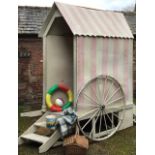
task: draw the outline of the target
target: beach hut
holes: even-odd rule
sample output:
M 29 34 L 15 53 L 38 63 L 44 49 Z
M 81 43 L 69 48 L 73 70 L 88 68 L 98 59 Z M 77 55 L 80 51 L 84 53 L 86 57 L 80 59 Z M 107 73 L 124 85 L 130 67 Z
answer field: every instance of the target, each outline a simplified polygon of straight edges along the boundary
M 133 41 L 133 36 L 128 25 L 126 20 L 123 14 L 118 12 L 106 11 L 83 7 L 64 4 L 55 2 L 44 24 L 40 34 L 43 38 L 44 64 L 44 78 L 43 82 L 44 88 L 44 97 L 48 89 L 53 85 L 53 84 L 63 82 L 69 85 L 74 91 L 74 96 L 76 97 L 81 88 L 91 79 L 99 75 L 107 75 L 112 77 L 118 81 L 122 88 L 125 95 L 125 101 L 127 106 L 133 104 L 133 79 L 132 75 Z M 126 116 L 129 119 L 126 119 L 126 123 L 122 125 L 122 129 L 128 127 L 132 125 L 132 109 L 126 110 Z M 45 102 L 45 97 L 43 100 L 43 109 L 47 108 L 46 107 Z
M 133 79 L 132 75 L 133 71 L 132 69 L 133 49 L 133 36 L 123 14 L 118 12 L 107 11 L 71 5 L 55 2 L 53 5 L 49 14 L 43 25 L 40 35 L 43 39 L 43 100 L 42 111 L 46 111 L 45 96 L 49 88 L 54 84 L 63 82 L 69 86 L 74 92 L 74 96 L 75 100 L 74 107 L 76 107 L 79 118 L 79 125 L 82 132 L 84 134 L 89 138 L 98 141 L 110 137 L 117 130 L 124 129 L 133 125 Z M 106 105 L 110 109 L 106 117 L 104 112 Z M 40 149 L 41 153 L 49 148 L 49 143 L 45 150 Z M 101 124 L 101 122 L 104 120 L 105 123 L 103 129 Z M 95 103 L 100 110 L 93 107 Z M 95 123 L 95 127 L 91 124 Z M 102 100 L 104 104 L 102 106 Z M 46 142 L 44 142 L 45 147 Z

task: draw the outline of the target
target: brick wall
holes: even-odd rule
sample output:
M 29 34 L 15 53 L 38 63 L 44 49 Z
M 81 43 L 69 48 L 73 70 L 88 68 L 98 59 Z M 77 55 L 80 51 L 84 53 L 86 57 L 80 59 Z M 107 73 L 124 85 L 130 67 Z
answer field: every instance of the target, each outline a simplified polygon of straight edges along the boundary
M 43 72 L 42 56 L 42 40 L 36 37 L 19 37 L 18 48 L 18 56 L 19 54 L 18 63 L 18 78 L 19 76 L 18 83 L 18 95 L 19 103 L 32 104 L 37 104 L 37 105 L 42 103 L 42 87 Z

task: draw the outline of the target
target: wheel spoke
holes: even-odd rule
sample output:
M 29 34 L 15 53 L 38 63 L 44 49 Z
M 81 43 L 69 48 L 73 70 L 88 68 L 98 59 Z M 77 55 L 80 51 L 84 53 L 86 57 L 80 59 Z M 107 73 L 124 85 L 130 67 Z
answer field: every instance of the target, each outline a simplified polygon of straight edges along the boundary
M 99 105 L 96 101 L 83 92 L 82 94 L 86 97 L 88 98 L 86 99 L 90 99 L 89 100 L 92 104 L 97 103 L 95 104 Z
M 103 115 L 106 128 L 106 132 L 108 135 L 108 132 L 107 129 L 108 131 L 106 119 L 104 113 Z M 103 113 L 103 112 L 102 111 L 102 113 Z
M 105 101 L 105 103 L 106 105 L 108 101 L 109 102 L 114 95 L 120 90 L 120 86 L 119 88 L 115 90 L 113 94 L 111 95 L 109 99 Z
M 86 123 L 82 128 L 82 131 L 87 125 L 93 118 L 98 112 L 100 110 L 96 110 L 98 111 L 94 113 Z
M 106 115 L 107 115 L 109 120 L 110 120 L 111 124 L 113 124 L 113 123 L 108 114 L 109 113 L 106 113 L 105 109 L 104 111 Z
M 111 127 L 114 128 L 114 113 L 112 113 L 112 122 L 113 122 Z
M 95 120 L 95 124 L 94 122 L 95 125 L 97 121 L 100 114 L 100 109 Z
M 105 105 L 105 97 L 106 87 L 107 79 L 107 75 L 105 78 L 104 85 L 103 98 L 103 102 Z
M 104 79 L 102 79 L 102 104 L 104 101 L 104 83 L 105 83 Z
M 96 124 L 100 115 L 102 111 L 100 110 L 98 114 L 97 118 L 95 122 L 95 128 L 96 126 Z M 96 132 L 96 128 L 95 129 L 95 134 Z
M 105 96 L 105 101 L 106 101 L 110 91 L 111 91 L 111 90 L 113 86 L 113 81 L 112 83 L 108 90 L 106 97 Z
M 93 96 L 94 94 L 98 103 L 99 103 L 99 98 L 98 98 L 96 93 L 92 85 L 91 88 L 91 89 L 93 93 Z
M 101 128 L 102 124 L 101 126 L 102 122 L 102 115 L 103 117 L 102 113 L 103 114 L 101 110 L 100 115 L 100 122 L 99 129 L 99 133 L 101 132 Z
M 93 116 L 91 115 L 98 111 L 98 108 L 96 108 L 89 111 L 90 112 L 85 113 L 77 118 L 80 120 L 84 117 L 88 117 Z
M 96 128 L 95 130 L 96 124 L 96 123 L 100 114 L 100 112 L 99 110 L 97 116 L 93 122 L 93 126 L 91 131 L 89 135 L 89 137 L 92 133 L 93 131 L 95 134 Z
M 101 85 L 99 83 L 100 79 L 101 78 L 97 79 L 97 91 L 100 103 L 99 101 L 100 106 L 102 102 L 102 100 L 100 88 L 99 86 Z
M 114 100 L 107 104 L 111 104 L 124 98 L 124 96 L 122 96 Z

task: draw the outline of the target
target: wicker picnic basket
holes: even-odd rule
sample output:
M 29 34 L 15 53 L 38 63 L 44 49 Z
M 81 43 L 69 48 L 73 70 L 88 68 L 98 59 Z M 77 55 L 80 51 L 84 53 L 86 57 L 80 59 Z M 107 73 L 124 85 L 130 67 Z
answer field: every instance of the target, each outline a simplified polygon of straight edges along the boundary
M 75 135 L 70 136 L 66 138 L 65 138 L 63 143 L 65 155 L 86 155 L 87 149 L 88 151 L 89 144 L 88 139 L 85 138 L 87 137 L 79 135 L 79 129 L 80 128 L 76 127 L 76 131 Z

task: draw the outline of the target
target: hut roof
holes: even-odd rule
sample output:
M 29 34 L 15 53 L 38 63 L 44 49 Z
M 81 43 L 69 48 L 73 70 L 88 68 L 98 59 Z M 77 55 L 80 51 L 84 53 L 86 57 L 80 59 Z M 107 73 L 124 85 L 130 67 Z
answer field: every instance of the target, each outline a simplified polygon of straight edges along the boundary
M 73 34 L 74 35 L 78 35 L 100 37 L 105 37 L 124 38 L 133 38 L 133 36 L 124 16 L 122 13 L 100 10 L 89 8 L 71 5 L 55 2 L 44 24 L 43 25 L 40 35 L 41 36 L 43 35 L 49 23 L 51 18 L 52 18 L 54 11 L 54 10 L 58 9 L 61 14 L 68 25 Z
M 18 9 L 18 33 L 21 34 L 37 34 L 39 33 L 44 22 L 46 18 L 49 13 L 51 8 L 49 7 L 37 7 L 23 6 L 19 6 Z M 97 12 L 99 15 L 104 13 L 104 17 L 106 12 L 108 15 L 106 16 L 110 16 L 109 15 L 113 17 L 118 16 L 126 23 L 122 13 L 115 13 L 110 11 L 96 10 L 96 9 L 80 7 L 68 5 L 60 3 L 59 2 L 59 7 L 62 7 L 63 4 L 63 8 L 73 7 L 78 8 L 76 9 L 81 10 L 81 8 L 85 10 L 85 13 L 89 13 L 88 16 L 89 16 L 87 20 L 85 20 L 85 24 L 89 27 L 88 19 L 91 17 L 90 22 L 96 25 L 96 24 L 93 20 L 93 23 L 92 22 L 93 19 L 94 21 L 94 16 L 95 16 L 99 22 L 100 23 L 105 27 L 105 23 L 103 19 L 101 19 L 105 17 L 100 18 L 101 15 L 97 16 Z M 124 13 L 126 19 L 129 25 L 131 30 L 132 30 L 132 34 L 136 35 L 136 17 L 135 13 Z M 98 26 L 98 27 L 92 29 L 96 32 L 95 34 L 97 34 L 98 31 L 99 33 L 99 30 L 95 31 L 95 29 L 99 29 L 97 28 L 102 26 Z M 78 15 L 81 19 L 81 13 L 79 10 Z M 74 29 L 75 29 L 73 25 L 72 23 L 73 30 Z M 86 31 L 85 34 L 89 32 L 90 31 Z M 127 32 L 124 30 L 123 29 L 123 33 L 124 35 L 124 31 Z M 126 27 L 128 26 L 125 23 Z M 93 11 L 93 15 L 92 17 L 92 13 Z M 116 19 L 114 19 L 115 21 L 116 23 Z M 82 19 L 80 20 L 83 20 L 83 16 Z M 126 36 L 125 34 L 124 38 Z M 116 27 L 115 30 L 116 32 Z M 115 27 L 114 25 L 113 27 Z M 112 24 L 112 21 L 111 22 Z M 129 33 L 129 30 L 128 31 Z M 92 32 L 91 33 L 92 35 Z M 131 37 L 131 34 L 130 35 Z

